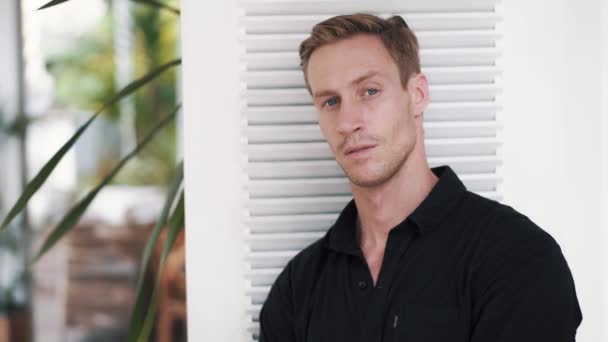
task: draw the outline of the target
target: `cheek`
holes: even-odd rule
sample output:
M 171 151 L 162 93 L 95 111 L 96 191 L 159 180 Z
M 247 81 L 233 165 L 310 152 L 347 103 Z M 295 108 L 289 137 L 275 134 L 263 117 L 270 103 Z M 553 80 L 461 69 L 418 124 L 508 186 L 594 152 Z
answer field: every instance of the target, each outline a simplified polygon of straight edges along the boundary
M 332 128 L 332 124 L 326 120 L 319 118 L 319 126 L 322 134 L 325 139 L 329 145 L 333 148 L 335 144 L 336 136 L 333 129 Z
M 326 119 L 325 121 L 323 118 L 319 117 L 318 123 L 322 134 L 327 140 L 328 138 L 328 132 L 330 131 L 329 127 L 329 124 Z
M 384 124 L 389 126 L 385 128 L 389 130 L 392 140 L 396 142 L 400 145 L 408 144 L 411 140 L 415 140 L 416 136 L 416 123 L 411 113 L 411 108 L 408 108 L 408 103 L 398 102 L 392 104 L 391 109 L 387 109 L 390 113 L 390 118 L 388 118 Z

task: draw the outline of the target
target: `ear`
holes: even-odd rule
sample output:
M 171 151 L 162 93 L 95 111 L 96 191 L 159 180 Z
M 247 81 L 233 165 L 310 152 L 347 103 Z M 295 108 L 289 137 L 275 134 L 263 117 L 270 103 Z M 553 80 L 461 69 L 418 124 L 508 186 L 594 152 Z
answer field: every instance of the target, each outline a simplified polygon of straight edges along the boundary
M 419 74 L 414 75 L 410 80 L 409 88 L 411 92 L 411 96 L 412 104 L 414 111 L 414 117 L 416 118 L 421 117 L 423 113 L 426 109 L 430 100 L 429 95 L 429 90 L 428 81 L 426 75 L 422 73 L 417 73 Z

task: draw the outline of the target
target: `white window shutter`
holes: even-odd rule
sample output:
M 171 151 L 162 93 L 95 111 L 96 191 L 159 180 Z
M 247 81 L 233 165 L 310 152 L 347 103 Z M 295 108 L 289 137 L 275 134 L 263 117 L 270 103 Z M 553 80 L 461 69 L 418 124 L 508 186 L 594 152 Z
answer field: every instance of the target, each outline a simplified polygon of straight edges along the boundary
M 246 201 L 246 273 L 248 306 L 247 311 L 248 336 L 253 340 L 258 340 L 258 315 L 271 285 L 288 260 L 305 247 L 323 236 L 352 195 L 347 180 L 323 138 L 317 123 L 317 115 L 307 92 L 299 65 L 298 44 L 308 36 L 314 24 L 335 15 L 359 12 L 370 12 L 384 17 L 400 14 L 419 37 L 422 68 L 429 78 L 431 93 L 431 103 L 424 116 L 426 150 L 431 166 L 448 164 L 455 170 L 469 190 L 493 199 L 501 199 L 496 189 L 500 178 L 496 170 L 501 161 L 498 151 L 500 145 L 496 115 L 500 108 L 496 98 L 500 90 L 496 82 L 499 71 L 495 62 L 498 56 L 496 24 L 499 18 L 495 0 L 462 1 L 454 0 L 383 1 L 372 2 L 348 1 L 305 2 L 259 1 L 242 2 L 240 19 L 242 48 L 243 120 L 244 165 L 248 197 Z

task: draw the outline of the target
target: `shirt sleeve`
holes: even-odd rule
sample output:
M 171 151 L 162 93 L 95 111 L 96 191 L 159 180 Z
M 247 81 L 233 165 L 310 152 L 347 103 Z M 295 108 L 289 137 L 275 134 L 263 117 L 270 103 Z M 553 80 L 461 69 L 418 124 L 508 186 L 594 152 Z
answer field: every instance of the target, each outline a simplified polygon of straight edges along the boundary
M 525 342 L 549 341 L 556 342 L 575 342 L 576 331 L 582 320 L 582 317 L 571 273 L 566 261 L 557 243 L 547 234 L 543 240 L 533 239 L 502 243 L 490 253 L 488 260 L 483 264 L 475 278 L 474 322 L 470 342 L 510 342 L 514 341 Z
M 289 276 L 290 272 L 291 263 L 288 263 L 284 270 L 281 272 L 273 284 L 260 312 L 260 342 L 291 342 L 295 341 L 294 328 L 294 317 L 293 302 L 291 298 L 291 285 Z

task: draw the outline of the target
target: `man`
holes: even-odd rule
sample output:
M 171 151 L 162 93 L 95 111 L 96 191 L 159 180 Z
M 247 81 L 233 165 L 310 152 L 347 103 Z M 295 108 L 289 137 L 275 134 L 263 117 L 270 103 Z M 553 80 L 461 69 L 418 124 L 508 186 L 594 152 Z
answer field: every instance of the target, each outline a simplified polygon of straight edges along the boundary
M 558 245 L 552 237 L 527 218 L 510 207 L 469 192 L 448 165 L 430 169 L 426 158 L 423 134 L 423 113 L 429 102 L 428 80 L 420 71 L 417 39 L 401 17 L 395 16 L 386 20 L 367 14 L 334 17 L 318 24 L 300 47 L 301 62 L 307 86 L 319 115 L 320 129 L 348 178 L 354 197 L 325 236 L 296 255 L 277 278 L 260 313 L 260 340 L 266 342 L 336 342 L 341 341 L 470 342 L 550 342 L 573 341 L 582 318 L 571 273 Z

